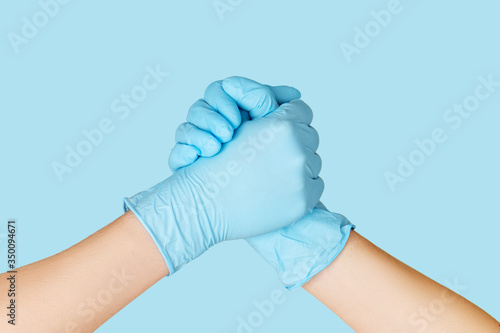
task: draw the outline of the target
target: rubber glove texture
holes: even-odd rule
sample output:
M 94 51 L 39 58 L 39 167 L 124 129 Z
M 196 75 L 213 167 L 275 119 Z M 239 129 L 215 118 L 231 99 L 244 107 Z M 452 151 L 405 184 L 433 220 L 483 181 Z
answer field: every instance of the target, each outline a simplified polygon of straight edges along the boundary
M 125 210 L 132 210 L 154 239 L 167 264 L 171 274 L 215 244 L 227 240 L 252 237 L 282 228 L 299 219 L 313 209 L 321 196 L 324 186 L 323 181 L 318 177 L 321 167 L 321 158 L 315 153 L 319 142 L 318 133 L 311 127 L 312 111 L 302 100 L 295 100 L 290 103 L 283 104 L 267 116 L 241 123 L 241 112 L 235 103 L 233 111 L 240 115 L 232 120 L 231 125 L 239 124 L 230 141 L 221 146 L 220 152 L 211 158 L 199 157 L 196 162 L 180 169 L 164 181 L 147 190 L 125 199 Z M 224 109 L 227 105 L 221 103 L 216 106 Z M 211 102 L 220 101 L 216 97 Z
M 233 136 L 234 130 L 240 126 L 242 121 L 262 117 L 275 110 L 280 105 L 300 98 L 301 94 L 296 88 L 285 86 L 272 86 L 264 85 L 242 77 L 231 77 L 224 80 L 215 82 L 209 85 L 205 92 L 204 98 L 194 103 L 188 112 L 187 121 L 178 127 L 175 137 L 177 143 L 174 147 L 169 159 L 169 165 L 172 171 L 191 164 L 200 157 L 212 157 L 221 150 L 221 143 L 229 142 Z
M 337 257 L 344 247 L 354 226 L 342 215 L 330 212 L 320 201 L 311 213 L 291 225 L 275 231 L 259 236 L 248 238 L 247 242 L 267 261 L 274 267 L 280 279 L 287 289 L 294 289 L 301 286 L 326 267 Z M 293 88 L 287 87 L 280 87 L 277 91 L 251 80 L 239 77 L 234 77 L 221 81 L 225 94 L 219 94 L 219 98 L 233 98 L 241 112 L 240 122 L 264 116 L 275 110 L 280 104 L 289 102 L 295 98 L 300 97 L 300 93 Z M 186 148 L 204 154 L 207 135 L 214 134 L 209 140 L 218 140 L 219 136 L 215 134 L 230 128 L 221 114 L 217 114 L 217 110 L 207 104 L 200 105 L 195 103 L 195 110 L 191 109 L 188 118 L 188 123 L 182 124 L 179 128 L 183 132 L 181 136 L 176 136 L 177 144 L 172 151 L 170 160 L 175 162 L 176 168 L 181 168 L 191 164 L 199 158 L 200 154 L 184 155 Z M 213 149 L 209 152 L 210 157 L 220 152 L 223 142 L 219 141 L 214 144 L 210 144 Z M 212 118 L 213 123 L 209 123 Z

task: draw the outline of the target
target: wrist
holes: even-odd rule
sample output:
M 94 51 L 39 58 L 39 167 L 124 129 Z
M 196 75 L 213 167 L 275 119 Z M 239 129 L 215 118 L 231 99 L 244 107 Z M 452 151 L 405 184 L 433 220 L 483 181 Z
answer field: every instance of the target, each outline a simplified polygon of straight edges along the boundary
M 159 250 L 169 270 L 169 275 L 173 274 L 183 266 L 200 255 L 217 242 L 215 236 L 210 231 L 208 211 L 206 207 L 208 201 L 203 196 L 197 185 L 185 175 L 185 171 L 180 171 L 149 189 L 139 193 L 132 197 L 124 199 L 124 208 L 133 212 L 136 217 L 148 232 Z
M 343 249 L 354 226 L 344 216 L 319 208 L 315 208 L 313 211 L 300 220 L 290 226 L 265 235 L 248 239 L 249 244 L 274 267 L 280 279 L 287 289 L 291 290 L 301 286 L 328 266 L 336 259 Z

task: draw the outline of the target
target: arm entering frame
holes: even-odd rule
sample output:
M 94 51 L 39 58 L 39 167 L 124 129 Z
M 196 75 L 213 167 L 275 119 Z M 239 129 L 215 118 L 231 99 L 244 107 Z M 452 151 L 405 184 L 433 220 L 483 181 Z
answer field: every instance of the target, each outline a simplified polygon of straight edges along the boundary
M 37 332 L 89 332 L 95 330 L 125 306 L 162 278 L 168 275 L 168 269 L 154 242 L 141 224 L 131 212 L 127 212 L 116 220 L 77 244 L 55 255 L 17 269 L 19 294 L 17 298 L 19 309 L 19 315 L 15 326 L 8 324 L 6 319 L 0 321 L 0 332 L 33 332 L 35 327 Z M 0 274 L 0 290 L 4 291 L 8 289 L 7 274 Z M 0 293 L 0 304 L 7 304 L 7 293 Z
M 484 311 L 469 301 L 403 263 L 377 247 L 353 230 L 344 249 L 332 263 L 302 287 L 327 306 L 357 332 L 397 332 L 401 333 L 420 332 L 483 332 L 500 332 L 500 323 Z

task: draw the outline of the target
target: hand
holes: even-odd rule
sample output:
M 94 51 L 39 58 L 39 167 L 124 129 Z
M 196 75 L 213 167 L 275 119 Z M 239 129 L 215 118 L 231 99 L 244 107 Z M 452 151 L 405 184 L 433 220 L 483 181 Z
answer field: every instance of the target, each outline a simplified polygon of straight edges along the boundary
M 225 240 L 251 237 L 284 227 L 301 218 L 315 206 L 321 196 L 324 186 L 323 181 L 318 176 L 321 166 L 321 160 L 315 152 L 318 146 L 319 140 L 317 132 L 311 127 L 312 111 L 301 99 L 281 105 L 270 115 L 242 123 L 234 133 L 230 142 L 224 144 L 218 155 L 211 158 L 201 157 L 194 163 L 179 170 L 170 177 L 150 189 L 125 200 L 126 209 L 132 210 L 154 239 L 167 264 L 171 274 L 215 244 Z M 212 84 L 204 102 L 211 101 L 212 111 L 216 110 L 221 114 L 230 114 L 226 109 L 228 96 L 220 93 L 216 99 L 211 94 Z M 199 133 L 203 130 L 193 127 L 185 132 L 185 138 L 194 138 L 193 133 Z M 241 114 L 232 118 L 231 126 L 241 123 Z M 238 106 L 233 103 L 231 112 L 239 112 Z
M 302 97 L 300 92 L 294 88 L 285 86 L 271 86 L 263 85 L 251 80 L 239 77 L 231 77 L 221 81 L 217 81 L 211 84 L 206 90 L 204 98 L 197 101 L 189 110 L 186 123 L 181 124 L 176 131 L 176 144 L 170 156 L 169 163 L 171 170 L 175 172 L 180 168 L 191 164 L 200 157 L 212 157 L 220 151 L 222 143 L 228 142 L 233 138 L 234 130 L 247 120 L 262 117 L 275 110 L 280 105 Z
M 290 226 L 262 235 L 246 239 L 248 243 L 265 259 L 274 267 L 284 285 L 289 289 L 293 289 L 302 285 L 330 264 L 338 255 L 346 243 L 353 225 L 343 216 L 329 211 L 320 202 L 310 214 Z M 214 148 L 209 151 L 204 147 L 210 141 L 220 140 L 220 133 L 229 128 L 229 122 L 209 106 L 197 103 L 189 112 L 188 119 L 189 123 L 185 123 L 180 126 L 176 134 L 177 143 L 170 156 L 170 164 L 174 169 L 182 168 L 196 161 L 199 156 L 212 156 L 217 154 L 223 145 L 221 140 L 209 146 Z M 250 118 L 254 119 L 266 115 L 273 111 L 280 104 L 290 102 L 297 94 L 290 88 L 281 88 L 280 92 L 272 92 L 265 86 L 245 78 L 233 77 L 223 81 L 222 86 L 227 93 L 241 109 L 241 113 L 243 121 Z M 185 154 L 191 150 L 193 154 Z

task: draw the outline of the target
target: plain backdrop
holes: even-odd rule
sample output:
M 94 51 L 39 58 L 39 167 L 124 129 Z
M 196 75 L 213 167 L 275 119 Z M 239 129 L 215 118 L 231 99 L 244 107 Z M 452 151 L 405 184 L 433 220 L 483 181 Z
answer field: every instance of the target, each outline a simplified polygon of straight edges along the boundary
M 285 84 L 297 87 L 314 112 L 313 124 L 321 135 L 322 176 L 327 184 L 322 200 L 329 209 L 343 214 L 356 224 L 358 232 L 399 259 L 441 283 L 449 285 L 498 319 L 500 296 L 498 258 L 500 163 L 498 156 L 500 109 L 500 88 L 455 130 L 442 117 L 448 109 L 474 93 L 480 75 L 500 80 L 499 7 L 498 1 L 400 1 L 401 10 L 377 31 L 372 12 L 389 7 L 392 1 L 211 1 L 69 1 L 44 23 L 37 0 L 1 3 L 0 8 L 1 49 L 0 102 L 0 233 L 0 259 L 4 250 L 7 218 L 17 218 L 19 266 L 54 254 L 78 242 L 122 214 L 122 198 L 149 187 L 170 175 L 167 163 L 177 125 L 184 121 L 190 105 L 203 96 L 204 88 L 213 81 L 234 75 L 245 76 L 269 84 Z M 98 332 L 237 332 L 239 318 L 247 321 L 258 310 L 254 302 L 268 301 L 273 290 L 283 290 L 286 299 L 251 330 L 258 332 L 353 332 L 341 320 L 303 290 L 285 293 L 273 270 L 241 240 L 218 245 L 174 275 L 161 281 L 102 326 Z M 400 156 L 407 158 L 417 147 L 414 141 L 428 139 L 435 128 L 443 128 L 448 138 L 392 192 L 384 176 L 386 172 L 397 172 Z M 67 145 L 73 149 L 85 138 L 81 131 L 95 129 L 103 118 L 112 120 L 115 129 L 60 181 L 51 167 L 54 162 L 64 163 Z M 171 74 L 123 119 L 112 110 L 112 102 L 141 83 L 149 68 L 158 66 Z M 43 27 L 15 52 L 9 37 L 22 32 L 25 17 L 32 22 L 34 17 Z M 348 61 L 339 46 L 354 43 L 358 29 L 368 27 L 373 38 Z M 232 8 L 219 16 L 213 4 Z M 7 270 L 5 260 L 0 260 L 2 271 Z

